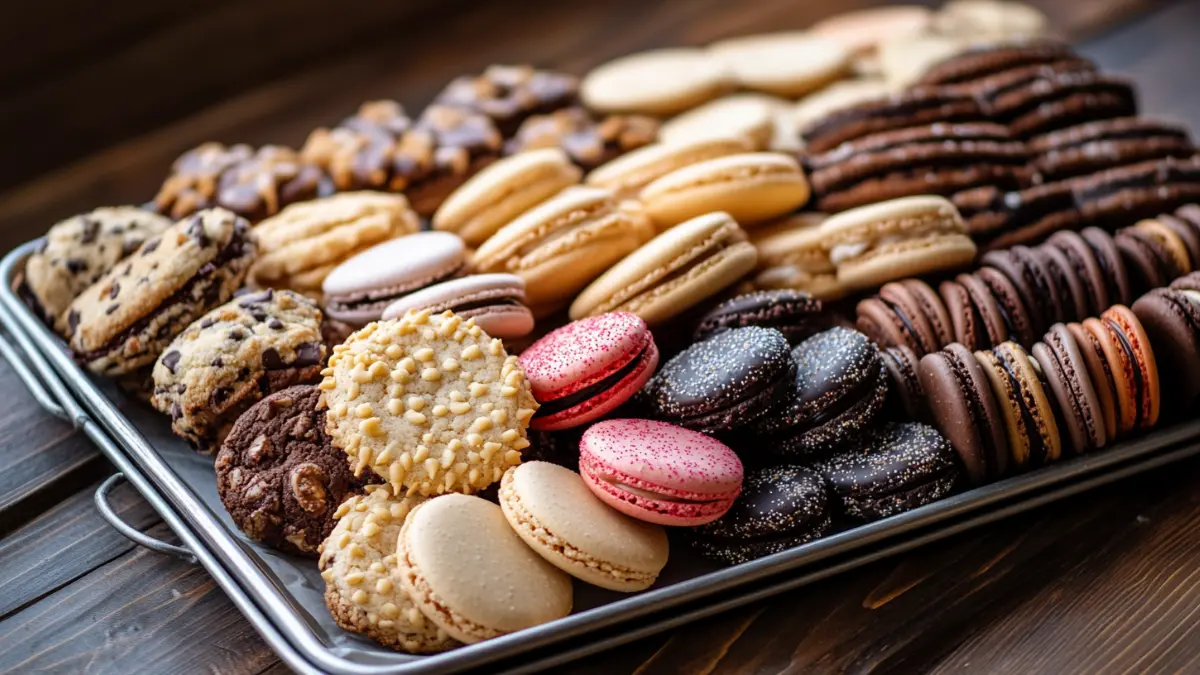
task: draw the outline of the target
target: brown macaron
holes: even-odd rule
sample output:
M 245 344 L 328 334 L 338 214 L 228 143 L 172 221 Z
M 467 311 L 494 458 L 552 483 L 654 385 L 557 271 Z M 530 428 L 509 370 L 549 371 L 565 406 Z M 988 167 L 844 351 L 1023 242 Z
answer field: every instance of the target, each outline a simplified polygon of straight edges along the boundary
M 919 364 L 918 375 L 927 399 L 934 425 L 949 441 L 959 456 L 972 484 L 980 485 L 1003 476 L 1007 470 L 1009 458 L 1006 424 L 986 375 L 972 353 L 961 344 L 953 343 L 945 349 L 925 356 Z
M 879 350 L 889 381 L 885 403 L 885 416 L 898 421 L 911 421 L 928 422 L 929 412 L 925 393 L 919 378 L 919 368 L 920 356 L 907 346 L 894 346 Z
M 1088 374 L 1097 396 L 1104 425 L 1105 437 L 1111 441 L 1117 437 L 1117 411 L 1115 383 L 1103 351 L 1097 339 L 1081 323 L 1067 323 L 1067 328 L 1082 353 Z
M 979 312 L 985 332 L 981 337 L 984 339 L 983 348 L 989 348 L 1010 339 L 1010 327 L 1004 316 L 996 298 L 986 283 L 976 274 L 961 274 L 955 279 L 966 290 L 971 302 Z
M 906 285 L 898 282 L 884 284 L 878 295 L 860 302 L 857 309 L 859 329 L 881 346 L 905 345 L 921 356 L 941 348 L 940 338 L 925 313 L 924 305 Z
M 992 267 L 984 267 L 974 273 L 987 287 L 995 301 L 1007 329 L 1008 337 L 1023 345 L 1031 345 L 1036 339 L 1041 327 L 1034 324 L 1029 308 L 1030 303 L 1024 298 L 1029 298 L 1030 294 L 1021 292 L 1005 274 Z
M 1200 291 L 1173 287 L 1168 289 L 1156 289 L 1144 295 L 1133 304 L 1132 308 L 1147 335 L 1156 358 L 1163 390 L 1172 393 L 1162 404 L 1174 411 L 1190 410 L 1200 395 Z
M 982 318 L 972 302 L 966 288 L 956 281 L 944 281 L 939 286 L 939 293 L 951 319 L 951 323 L 956 342 L 971 350 L 982 348 L 989 338 Z
M 1031 350 L 1033 357 L 1057 403 L 1059 415 L 1060 431 L 1065 430 L 1064 442 L 1069 440 L 1072 451 L 1077 454 L 1104 446 L 1106 441 L 1105 426 L 1098 397 L 1091 381 L 1083 354 L 1070 332 L 1063 323 L 1054 325 Z
M 1109 305 L 1097 309 L 1101 312 L 1109 306 L 1131 302 L 1133 298 L 1127 267 L 1112 235 L 1105 231 L 1095 227 L 1088 227 L 1078 232 L 1091 248 L 1098 264 L 1107 287 Z

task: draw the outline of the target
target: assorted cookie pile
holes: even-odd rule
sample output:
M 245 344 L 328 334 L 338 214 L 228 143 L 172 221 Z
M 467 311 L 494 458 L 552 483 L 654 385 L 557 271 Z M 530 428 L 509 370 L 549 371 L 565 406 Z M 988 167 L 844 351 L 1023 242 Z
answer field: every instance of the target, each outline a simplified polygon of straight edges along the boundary
M 336 624 L 400 651 L 426 654 L 504 635 L 570 614 L 576 581 L 626 593 L 650 588 L 667 563 L 671 537 L 719 564 L 739 564 L 936 501 L 954 492 L 1098 448 L 1192 409 L 1200 389 L 1200 208 L 1200 161 L 1185 129 L 1137 117 L 1133 88 L 1045 35 L 1045 17 L 1023 5 L 997 0 L 954 0 L 939 10 L 897 5 L 833 17 L 808 31 L 733 38 L 699 48 L 662 49 L 615 59 L 582 77 L 523 66 L 497 66 L 454 80 L 415 118 L 394 101 L 370 101 L 337 125 L 313 131 L 301 149 L 207 143 L 184 154 L 146 207 L 101 208 L 57 223 L 26 263 L 19 291 L 83 365 L 169 417 L 172 430 L 199 452 L 215 454 L 215 481 L 231 523 L 260 545 L 317 561 Z

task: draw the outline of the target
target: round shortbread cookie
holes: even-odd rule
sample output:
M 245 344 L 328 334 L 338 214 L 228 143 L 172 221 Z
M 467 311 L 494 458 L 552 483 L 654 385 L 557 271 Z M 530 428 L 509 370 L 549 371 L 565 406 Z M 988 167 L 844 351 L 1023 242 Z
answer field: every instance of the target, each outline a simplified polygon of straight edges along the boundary
M 364 635 L 386 646 L 414 654 L 444 651 L 456 647 L 458 643 L 424 617 L 401 586 L 396 563 L 397 540 L 409 510 L 425 499 L 419 496 L 397 498 L 388 485 L 373 485 L 366 488 L 368 494 L 353 496 L 338 507 L 335 516 L 339 519 L 331 534 L 321 545 L 319 563 L 322 578 L 326 581 L 325 601 L 336 623 L 344 629 Z
M 335 348 L 321 385 L 328 410 L 328 431 L 335 444 L 356 460 L 356 474 L 368 466 L 391 484 L 397 493 L 430 495 L 448 492 L 472 493 L 500 480 L 505 468 L 520 463 L 521 451 L 529 445 L 525 432 L 537 406 L 516 356 L 508 356 L 500 339 L 489 338 L 471 319 L 464 320 L 450 311 L 435 316 L 423 311 L 407 313 L 402 319 L 371 323 Z

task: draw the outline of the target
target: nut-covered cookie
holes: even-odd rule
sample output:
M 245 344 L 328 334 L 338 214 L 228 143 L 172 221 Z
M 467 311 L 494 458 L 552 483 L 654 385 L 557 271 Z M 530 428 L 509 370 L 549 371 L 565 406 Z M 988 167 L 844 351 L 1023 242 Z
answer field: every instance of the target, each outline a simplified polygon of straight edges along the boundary
M 354 476 L 342 452 L 333 446 L 325 432 L 325 413 L 316 408 L 321 392 L 311 385 L 298 385 L 274 393 L 255 404 L 239 418 L 224 441 L 215 463 L 218 494 L 236 525 L 250 538 L 285 552 L 316 557 L 318 548 L 336 525 L 335 510 L 351 495 L 361 491 L 361 483 Z
M 66 335 L 75 358 L 97 374 L 122 375 L 152 364 L 176 335 L 211 308 L 226 302 L 241 285 L 256 249 L 248 221 L 224 209 L 210 209 L 180 221 L 150 239 L 76 298 L 65 313 Z
M 639 115 L 611 115 L 598 120 L 582 107 L 569 107 L 547 114 L 534 116 L 525 121 L 515 135 L 505 143 L 505 153 L 510 154 L 537 148 L 557 147 L 562 149 L 575 164 L 586 170 L 590 170 L 626 153 L 654 142 L 658 137 L 659 123 L 655 118 Z
M 418 219 L 403 195 L 363 191 L 339 194 L 323 199 L 292 205 L 273 217 L 263 221 L 255 228 L 260 254 L 249 272 L 249 283 L 254 286 L 291 289 L 319 299 L 324 278 L 339 264 L 350 257 L 380 242 L 417 231 L 419 227 Z
M 326 353 L 321 329 L 322 313 L 311 300 L 290 291 L 269 290 L 242 295 L 208 313 L 181 333 L 160 356 L 154 368 L 154 394 L 151 401 L 155 408 L 171 416 L 173 431 L 203 451 L 209 450 L 213 441 L 219 441 L 240 413 L 267 394 L 318 378 Z
M 482 74 L 460 76 L 449 83 L 435 99 L 435 103 L 468 109 L 488 116 L 504 136 L 511 136 L 529 116 L 550 113 L 578 101 L 578 80 L 575 76 L 558 72 L 537 70 L 527 65 L 491 65 Z
M 210 141 L 184 153 L 172 164 L 172 171 L 153 200 L 159 212 L 178 219 L 205 208 L 223 207 L 254 221 L 273 215 L 288 204 L 309 199 L 331 192 L 332 188 L 323 172 L 317 165 L 305 160 L 289 147 L 269 145 L 255 150 L 244 144 L 228 146 Z
M 473 493 L 500 479 L 506 467 L 520 463 L 521 451 L 529 445 L 525 432 L 537 406 L 516 356 L 508 356 L 500 339 L 489 338 L 471 319 L 464 320 L 450 311 L 432 316 L 424 311 L 408 313 L 401 319 L 369 324 L 335 349 L 320 385 L 328 411 L 328 430 L 336 445 L 358 460 L 356 473 L 369 467 L 391 484 L 397 493 L 430 495 L 451 492 Z
M 321 546 L 319 565 L 326 584 L 325 601 L 336 623 L 344 629 L 361 634 L 391 648 L 415 654 L 444 651 L 460 645 L 422 615 L 408 595 L 402 589 L 396 563 L 397 542 L 401 528 L 409 511 L 425 499 L 420 496 L 396 497 L 388 485 L 373 485 L 366 488 L 367 495 L 355 495 L 336 509 L 337 525 Z
M 35 303 L 34 309 L 49 322 L 57 322 L 74 299 L 121 260 L 139 247 L 147 239 L 159 234 L 173 223 L 169 219 L 137 207 L 123 206 L 101 208 L 63 220 L 51 227 L 39 249 L 28 258 L 24 271 L 24 282 L 28 297 Z

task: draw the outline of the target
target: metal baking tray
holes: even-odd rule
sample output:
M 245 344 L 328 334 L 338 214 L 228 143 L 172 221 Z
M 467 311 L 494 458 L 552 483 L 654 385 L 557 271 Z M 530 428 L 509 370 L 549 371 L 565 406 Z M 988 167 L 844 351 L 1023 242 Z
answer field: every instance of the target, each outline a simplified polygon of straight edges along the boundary
M 117 522 L 113 525 L 141 544 L 202 564 L 282 659 L 296 671 L 370 675 L 456 672 L 485 666 L 489 672 L 524 672 L 549 667 L 812 582 L 1170 462 L 1200 453 L 1200 420 L 1188 421 L 1122 442 L 1101 451 L 958 494 L 913 511 L 837 533 L 779 554 L 724 569 L 697 556 L 682 541 L 673 541 L 671 560 L 653 589 L 630 596 L 576 583 L 575 612 L 564 619 L 442 654 L 418 657 L 396 653 L 336 627 L 323 604 L 323 586 L 315 561 L 283 555 L 245 539 L 230 520 L 217 496 L 211 458 L 199 455 L 170 433 L 168 420 L 146 406 L 128 399 L 106 380 L 93 377 L 72 362 L 61 340 L 50 332 L 13 292 L 13 281 L 38 240 L 15 249 L 0 261 L 0 323 L 13 340 L 0 339 L 0 351 L 42 405 L 87 433 L 181 538 L 184 547 L 165 546 Z M 97 494 L 98 507 L 106 513 L 103 497 L 111 480 Z

